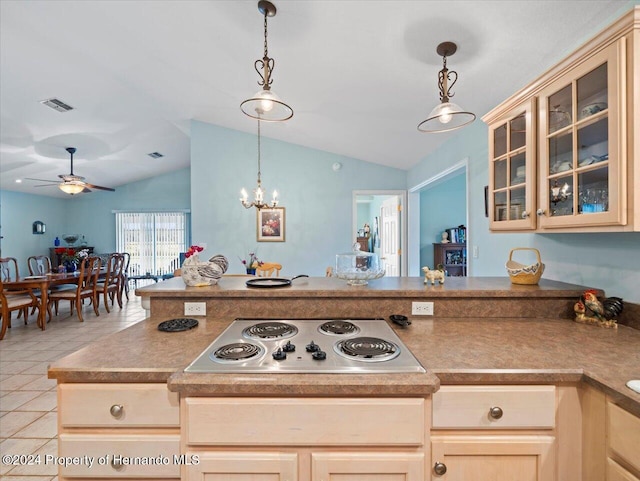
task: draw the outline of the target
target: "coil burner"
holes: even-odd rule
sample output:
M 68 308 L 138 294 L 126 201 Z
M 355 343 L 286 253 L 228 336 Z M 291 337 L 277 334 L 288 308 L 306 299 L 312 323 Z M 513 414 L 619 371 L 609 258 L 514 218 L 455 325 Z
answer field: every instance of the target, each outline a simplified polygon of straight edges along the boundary
M 243 330 L 243 336 L 250 339 L 281 339 L 293 337 L 299 330 L 293 325 L 282 322 L 263 322 L 261 323 L 253 324 Z
M 322 333 L 332 335 L 351 335 L 359 333 L 360 329 L 356 325 L 351 322 L 342 320 L 331 320 L 320 325 L 318 330 Z
M 400 354 L 400 350 L 398 346 L 391 342 L 379 338 L 371 337 L 358 337 L 342 340 L 335 344 L 334 349 L 341 356 L 356 360 L 368 362 L 376 362 L 387 361 L 395 358 Z
M 238 342 L 239 343 L 228 344 L 221 347 L 215 351 L 209 356 L 212 361 L 219 362 L 239 362 L 248 360 L 259 357 L 264 353 L 264 349 L 259 346 L 250 343 Z

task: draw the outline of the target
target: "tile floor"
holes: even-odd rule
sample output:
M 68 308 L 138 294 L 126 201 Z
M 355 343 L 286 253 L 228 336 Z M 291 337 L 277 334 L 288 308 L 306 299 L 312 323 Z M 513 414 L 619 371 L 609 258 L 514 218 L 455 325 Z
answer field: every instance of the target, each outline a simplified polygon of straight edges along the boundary
M 60 303 L 60 313 L 48 323 L 45 332 L 36 327 L 36 314 L 30 316 L 26 326 L 22 318 L 16 319 L 16 312 L 12 316 L 12 328 L 8 329 L 4 339 L 0 343 L 0 454 L 39 454 L 42 461 L 46 454 L 57 455 L 57 414 L 56 381 L 47 379 L 47 367 L 50 362 L 67 355 L 108 334 L 118 331 L 144 319 L 145 313 L 140 304 L 140 298 L 131 293 L 129 302 L 125 298 L 123 308 L 119 309 L 117 305 L 107 314 L 104 306 L 100 306 L 100 316 L 95 316 L 91 306 L 85 305 L 83 310 L 84 322 L 79 322 L 76 314 L 70 315 L 67 303 Z M 43 460 L 39 465 L 25 466 L 8 465 L 0 461 L 0 478 L 5 481 L 42 481 L 57 480 L 57 468 L 53 465 L 45 465 Z

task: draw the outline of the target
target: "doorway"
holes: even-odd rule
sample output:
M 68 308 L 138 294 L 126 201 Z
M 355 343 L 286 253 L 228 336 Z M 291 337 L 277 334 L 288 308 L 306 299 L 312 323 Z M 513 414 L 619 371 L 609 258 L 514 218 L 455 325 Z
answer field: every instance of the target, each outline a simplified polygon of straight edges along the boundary
M 406 191 L 394 190 L 353 191 L 353 232 L 356 240 L 370 252 L 376 253 L 384 264 L 387 277 L 407 276 L 407 270 L 406 245 L 407 233 L 406 211 L 407 195 Z
M 433 242 L 439 242 L 434 235 L 423 239 L 422 232 L 430 230 L 425 226 L 429 221 L 429 211 L 421 212 L 421 193 L 439 186 L 459 176 L 464 176 L 463 203 L 465 212 L 461 214 L 465 220 L 464 225 L 469 226 L 469 203 L 468 191 L 469 179 L 468 158 L 464 158 L 449 168 L 420 183 L 409 189 L 408 200 L 408 209 L 409 213 L 408 220 L 411 226 L 407 234 L 408 254 L 408 276 L 422 276 L 421 267 L 421 252 L 425 249 L 433 249 Z M 467 256 L 467 275 L 472 275 L 472 269 L 471 256 Z M 472 246 L 471 239 L 474 233 L 467 229 L 466 244 Z

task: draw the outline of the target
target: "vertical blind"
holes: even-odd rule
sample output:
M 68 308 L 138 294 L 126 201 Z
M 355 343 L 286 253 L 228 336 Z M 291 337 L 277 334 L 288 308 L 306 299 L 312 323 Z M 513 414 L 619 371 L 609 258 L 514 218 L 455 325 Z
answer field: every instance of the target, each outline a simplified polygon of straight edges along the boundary
M 116 248 L 118 252 L 129 252 L 131 256 L 129 275 L 143 275 L 147 273 L 159 275 L 170 273 L 180 267 L 180 253 L 186 252 L 188 230 L 187 226 L 188 214 L 184 212 L 116 212 Z

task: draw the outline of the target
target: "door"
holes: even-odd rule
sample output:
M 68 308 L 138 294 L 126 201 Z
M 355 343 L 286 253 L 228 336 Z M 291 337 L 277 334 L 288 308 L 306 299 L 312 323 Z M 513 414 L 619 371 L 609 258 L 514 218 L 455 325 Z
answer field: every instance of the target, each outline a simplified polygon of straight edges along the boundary
M 398 196 L 393 196 L 383 202 L 381 206 L 381 220 L 380 235 L 381 249 L 380 258 L 383 260 L 386 272 L 384 276 L 391 277 L 395 277 L 400 276 L 400 205 Z
M 424 455 L 420 453 L 390 453 L 376 452 L 374 453 L 312 453 L 312 481 L 328 481 L 332 480 L 349 481 L 424 481 Z
M 187 467 L 187 481 L 278 481 L 296 481 L 298 477 L 298 467 L 297 454 L 280 452 L 189 452 L 186 457 L 193 460 L 193 456 L 198 456 L 198 464 L 193 463 Z
M 555 481 L 554 437 L 550 436 L 497 436 L 475 435 L 461 436 L 432 436 L 432 446 L 431 481 L 494 481 L 498 480 L 521 481 Z

